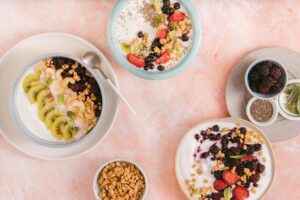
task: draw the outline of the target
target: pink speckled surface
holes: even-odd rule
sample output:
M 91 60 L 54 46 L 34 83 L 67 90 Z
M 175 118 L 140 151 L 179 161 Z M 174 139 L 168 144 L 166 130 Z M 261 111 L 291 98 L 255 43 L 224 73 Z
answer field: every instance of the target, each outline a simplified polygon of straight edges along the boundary
M 150 185 L 148 200 L 177 200 L 185 199 L 176 182 L 174 170 L 174 158 L 179 141 L 187 130 L 202 120 L 227 116 L 224 91 L 226 80 L 231 68 L 247 53 L 258 48 L 270 46 L 283 46 L 300 52 L 300 1 L 294 0 L 231 0 L 194 0 L 202 20 L 203 30 L 203 38 L 200 52 L 190 68 L 183 73 L 169 80 L 159 81 L 148 81 L 137 78 L 122 69 L 114 60 L 108 46 L 105 35 L 107 18 L 116 0 L 46 0 L 42 1 L 34 0 L 0 0 L 0 56 L 19 40 L 37 33 L 59 31 L 78 35 L 92 42 L 106 54 L 114 66 L 119 79 L 122 91 L 135 108 L 138 114 L 137 118 L 129 117 L 125 107 L 121 105 L 117 120 L 108 136 L 95 148 L 81 157 L 64 161 L 45 161 L 31 158 L 19 152 L 10 145 L 0 135 L 0 200 L 7 200 L 78 200 L 93 199 L 92 186 L 92 179 L 96 170 L 100 164 L 107 160 L 122 157 L 137 161 L 145 170 L 148 176 Z M 295 200 L 299 199 L 300 175 L 299 169 L 300 163 L 300 135 L 294 139 L 272 144 L 277 158 L 277 176 L 273 186 L 265 200 L 280 200 L 284 199 Z

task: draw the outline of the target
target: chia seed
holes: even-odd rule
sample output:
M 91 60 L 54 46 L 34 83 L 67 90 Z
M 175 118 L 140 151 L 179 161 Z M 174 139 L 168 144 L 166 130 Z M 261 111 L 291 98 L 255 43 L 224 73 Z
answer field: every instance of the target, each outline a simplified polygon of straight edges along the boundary
M 253 118 L 258 122 L 265 122 L 269 120 L 272 117 L 273 113 L 273 107 L 271 102 L 267 100 L 263 100 L 259 99 L 255 101 L 254 101 L 250 108 L 250 113 Z

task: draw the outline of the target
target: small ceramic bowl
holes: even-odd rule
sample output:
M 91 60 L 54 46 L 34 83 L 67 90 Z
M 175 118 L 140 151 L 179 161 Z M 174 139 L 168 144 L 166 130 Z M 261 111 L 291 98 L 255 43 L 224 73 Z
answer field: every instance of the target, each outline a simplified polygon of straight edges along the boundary
M 132 161 L 125 159 L 116 159 L 107 162 L 101 165 L 96 172 L 96 173 L 93 180 L 93 187 L 94 195 L 97 200 L 103 200 L 99 197 L 99 193 L 101 189 L 97 183 L 102 170 L 104 169 L 104 167 L 111 163 L 118 162 L 125 162 L 133 165 L 140 171 L 144 178 L 145 184 L 145 188 L 142 197 L 141 196 L 140 200 L 145 200 L 147 195 L 148 189 L 148 181 L 145 173 L 141 167 L 136 163 Z
M 263 58 L 265 59 L 260 59 L 255 61 L 250 64 L 245 74 L 245 85 L 249 93 L 253 96 L 258 97 L 256 98 L 268 99 L 277 97 L 277 96 L 283 92 L 286 87 L 288 79 L 288 74 L 286 69 L 285 66 L 278 61 L 271 58 Z M 255 92 L 250 88 L 249 79 L 249 75 L 252 69 L 258 64 L 265 61 L 269 61 L 278 66 L 281 70 L 283 74 L 283 84 L 284 86 L 280 92 L 272 94 L 263 94 L 256 92 Z
M 133 74 L 137 76 L 145 79 L 156 80 L 167 79 L 172 77 L 178 74 L 186 69 L 191 64 L 193 60 L 196 56 L 200 47 L 201 37 L 201 27 L 199 18 L 196 9 L 195 11 L 195 6 L 192 1 L 178 0 L 178 1 L 185 9 L 192 21 L 192 25 L 193 27 L 192 31 L 193 37 L 192 42 L 187 52 L 177 64 L 171 68 L 167 70 L 158 72 L 144 71 L 146 70 L 136 68 L 136 67 L 129 63 L 125 56 L 120 47 L 119 41 L 116 36 L 121 33 L 117 29 L 118 19 L 122 14 L 123 9 L 129 4 L 131 0 L 122 0 L 117 2 L 114 8 L 111 13 L 109 20 L 107 31 L 108 42 L 110 47 L 111 52 L 113 52 L 113 55 L 120 65 Z M 135 23 L 133 23 L 128 26 L 138 25 Z
M 276 101 L 280 115 L 282 115 L 284 118 L 295 121 L 300 121 L 300 115 L 297 115 L 292 113 L 284 107 L 287 101 L 287 96 L 283 91 L 278 97 Z M 300 79 L 293 79 L 288 81 L 287 86 L 291 84 L 296 83 L 300 84 Z
M 260 99 L 261 98 L 253 97 L 248 103 L 246 109 L 246 113 L 249 120 L 253 123 L 258 126 L 267 126 L 272 124 L 273 123 L 274 123 L 278 116 L 278 108 L 274 100 L 270 99 L 268 99 L 266 100 L 272 103 L 273 110 L 273 114 L 271 118 L 268 121 L 264 122 L 259 122 L 257 121 L 252 117 L 250 109 L 251 109 L 251 106 L 255 101 Z M 265 100 L 267 99 L 263 99 L 261 100 Z

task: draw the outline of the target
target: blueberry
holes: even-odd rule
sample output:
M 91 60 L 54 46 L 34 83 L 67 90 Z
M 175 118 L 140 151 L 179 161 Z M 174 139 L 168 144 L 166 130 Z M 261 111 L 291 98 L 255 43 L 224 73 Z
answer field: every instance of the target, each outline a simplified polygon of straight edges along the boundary
M 148 63 L 152 63 L 154 61 L 154 57 L 150 56 L 148 56 L 145 58 L 145 62 Z
M 139 38 L 143 38 L 144 36 L 143 32 L 141 31 L 139 31 L 137 35 Z
M 163 71 L 165 68 L 161 65 L 160 65 L 156 68 L 160 71 Z
M 176 2 L 174 5 L 174 9 L 176 9 L 176 10 L 180 9 L 181 6 L 180 3 Z
M 154 64 L 152 63 L 146 63 L 145 67 L 147 67 L 149 69 L 154 69 Z
M 144 68 L 145 71 L 148 71 L 149 67 L 148 69 L 147 65 L 145 65 Z
M 212 130 L 216 132 L 220 130 L 220 129 L 218 125 L 214 125 L 212 128 Z
M 185 42 L 189 40 L 189 36 L 188 38 L 187 34 L 183 34 L 181 37 L 181 39 L 184 43 Z

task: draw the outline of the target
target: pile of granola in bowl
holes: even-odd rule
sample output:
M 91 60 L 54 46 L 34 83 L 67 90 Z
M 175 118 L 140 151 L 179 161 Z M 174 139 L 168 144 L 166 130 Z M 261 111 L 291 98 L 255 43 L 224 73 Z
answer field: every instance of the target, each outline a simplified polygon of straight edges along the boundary
M 65 54 L 47 54 L 38 57 L 27 65 L 22 71 L 13 89 L 11 97 L 13 114 L 16 124 L 30 140 L 36 143 L 44 146 L 59 147 L 67 147 L 78 143 L 92 134 L 94 128 L 100 126 L 102 116 L 105 106 L 105 98 L 100 80 L 90 67 L 81 62 L 78 58 Z

